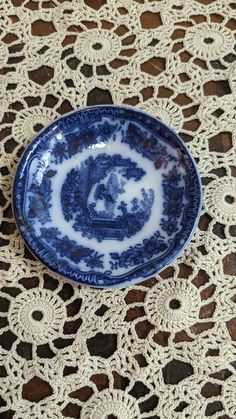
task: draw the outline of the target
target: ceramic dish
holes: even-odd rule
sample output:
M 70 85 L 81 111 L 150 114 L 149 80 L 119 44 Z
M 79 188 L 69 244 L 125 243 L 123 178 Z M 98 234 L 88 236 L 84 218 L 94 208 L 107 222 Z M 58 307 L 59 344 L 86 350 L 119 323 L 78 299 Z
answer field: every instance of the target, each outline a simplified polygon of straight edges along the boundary
M 54 271 L 77 282 L 93 286 L 106 287 L 126 285 L 143 280 L 164 269 L 183 251 L 190 239 L 198 220 L 201 204 L 201 183 L 196 166 L 187 148 L 177 134 L 159 120 L 146 113 L 130 107 L 104 105 L 80 109 L 63 116 L 52 123 L 38 134 L 25 151 L 18 166 L 13 187 L 13 208 L 18 227 L 28 247 L 37 258 Z

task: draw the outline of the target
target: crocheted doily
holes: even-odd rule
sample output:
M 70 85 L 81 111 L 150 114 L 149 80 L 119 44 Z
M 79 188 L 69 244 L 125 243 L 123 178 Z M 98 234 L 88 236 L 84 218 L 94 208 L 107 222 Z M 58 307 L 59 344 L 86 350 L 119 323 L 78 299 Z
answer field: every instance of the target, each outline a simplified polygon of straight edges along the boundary
M 0 205 L 1 232 L 0 237 L 0 419 L 54 419 L 67 417 L 87 419 L 169 419 L 236 418 L 236 292 L 236 180 L 235 157 L 236 100 L 235 31 L 235 3 L 231 0 L 20 0 L 3 0 L 0 6 L 0 93 L 1 145 L 0 176 L 1 180 Z M 11 188 L 16 166 L 22 153 L 37 131 L 61 114 L 79 107 L 99 103 L 129 104 L 148 111 L 164 120 L 185 139 L 198 164 L 203 184 L 203 208 L 198 228 L 192 241 L 181 257 L 161 274 L 136 286 L 120 289 L 102 290 L 79 286 L 53 273 L 34 259 L 26 248 L 15 226 L 11 206 Z

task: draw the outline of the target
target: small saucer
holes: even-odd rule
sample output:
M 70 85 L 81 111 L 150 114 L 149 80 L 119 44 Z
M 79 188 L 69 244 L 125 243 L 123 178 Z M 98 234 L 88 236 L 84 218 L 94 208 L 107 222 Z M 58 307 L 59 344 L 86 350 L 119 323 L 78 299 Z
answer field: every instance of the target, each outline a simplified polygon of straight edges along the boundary
M 40 132 L 27 148 L 21 159 L 16 172 L 13 188 L 13 208 L 18 227 L 28 247 L 37 258 L 54 271 L 68 278 L 89 286 L 106 287 L 129 285 L 152 276 L 172 263 L 189 242 L 198 221 L 201 205 L 201 187 L 200 178 L 195 164 L 186 146 L 176 133 L 159 120 L 144 112 L 131 107 L 103 105 L 80 109 L 60 117 Z

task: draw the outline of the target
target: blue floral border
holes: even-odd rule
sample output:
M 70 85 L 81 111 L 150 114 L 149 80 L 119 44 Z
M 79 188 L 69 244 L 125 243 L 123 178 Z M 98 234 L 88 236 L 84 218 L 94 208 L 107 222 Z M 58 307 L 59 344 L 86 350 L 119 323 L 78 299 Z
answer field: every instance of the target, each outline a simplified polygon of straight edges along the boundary
M 103 105 L 101 106 L 94 106 L 76 110 L 59 118 L 38 134 L 25 151 L 18 165 L 14 181 L 12 195 L 14 213 L 17 224 L 26 244 L 35 256 L 43 263 L 54 271 L 80 283 L 100 287 L 123 286 L 146 279 L 159 272 L 164 268 L 172 263 L 188 244 L 198 221 L 200 215 L 202 195 L 200 177 L 195 163 L 187 148 L 181 138 L 173 131 L 162 122 L 158 120 L 146 113 L 130 107 L 122 106 L 117 106 Z M 24 215 L 24 194 L 26 179 L 25 172 L 32 153 L 38 153 L 46 148 L 52 131 L 57 127 L 61 129 L 71 128 L 71 126 L 82 122 L 85 124 L 91 121 L 91 117 L 94 121 L 99 121 L 102 116 L 120 118 L 141 124 L 144 128 L 149 130 L 153 135 L 159 137 L 168 144 L 177 149 L 182 163 L 185 167 L 187 172 L 186 181 L 186 193 L 189 203 L 184 214 L 182 222 L 183 227 L 180 232 L 176 235 L 170 251 L 161 258 L 157 258 L 140 266 L 125 274 L 111 278 L 111 272 L 100 273 L 93 270 L 85 273 L 71 267 L 68 262 L 58 258 L 58 254 L 44 244 L 38 241 L 34 234 L 32 227 L 26 222 Z M 132 147 L 138 148 L 140 152 L 148 150 L 147 145 L 143 144 L 142 145 L 132 144 Z

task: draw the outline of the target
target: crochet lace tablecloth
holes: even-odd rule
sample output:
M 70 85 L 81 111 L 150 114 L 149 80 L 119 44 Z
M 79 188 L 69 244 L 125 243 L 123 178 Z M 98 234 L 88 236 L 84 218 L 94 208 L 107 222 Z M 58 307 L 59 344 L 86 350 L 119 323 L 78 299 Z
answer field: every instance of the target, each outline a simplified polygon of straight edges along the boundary
M 231 0 L 71 0 L 2 0 L 0 7 L 1 127 L 0 196 L 1 240 L 0 257 L 0 415 L 1 419 L 17 418 L 22 419 L 40 418 L 127 419 L 236 418 L 236 299 L 235 295 L 236 251 L 236 199 L 235 136 L 236 66 L 234 60 L 235 3 Z M 33 258 L 26 248 L 15 226 L 11 208 L 11 186 L 17 163 L 24 149 L 38 130 L 60 115 L 78 107 L 97 103 L 131 104 L 157 115 L 183 136 L 198 164 L 203 182 L 203 207 L 199 225 L 193 240 L 175 264 L 156 277 L 135 286 L 122 289 L 100 290 L 76 285 L 53 273 Z

